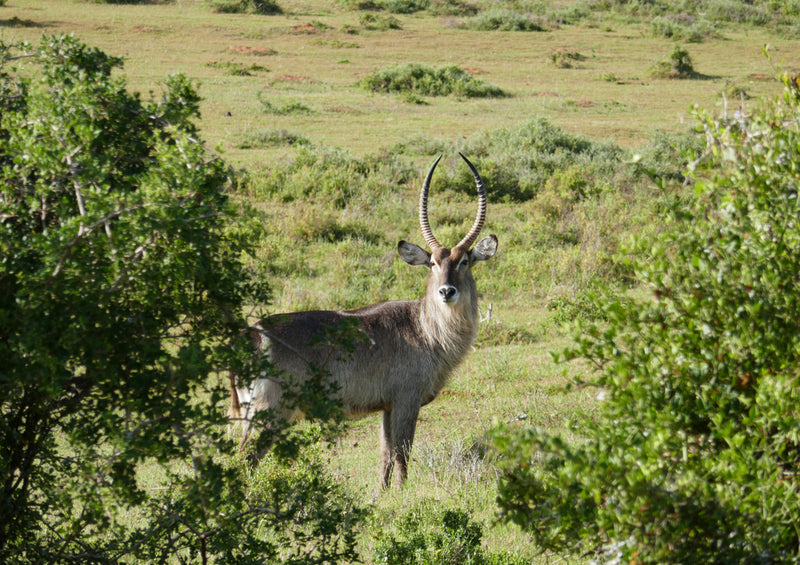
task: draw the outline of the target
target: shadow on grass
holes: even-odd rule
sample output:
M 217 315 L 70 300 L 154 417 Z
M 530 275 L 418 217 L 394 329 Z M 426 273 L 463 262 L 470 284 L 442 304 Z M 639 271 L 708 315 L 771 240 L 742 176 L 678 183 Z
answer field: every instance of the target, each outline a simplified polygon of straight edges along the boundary
M 48 27 L 48 24 L 32 21 L 34 20 L 21 19 L 16 16 L 8 19 L 0 19 L 0 28 L 37 28 Z

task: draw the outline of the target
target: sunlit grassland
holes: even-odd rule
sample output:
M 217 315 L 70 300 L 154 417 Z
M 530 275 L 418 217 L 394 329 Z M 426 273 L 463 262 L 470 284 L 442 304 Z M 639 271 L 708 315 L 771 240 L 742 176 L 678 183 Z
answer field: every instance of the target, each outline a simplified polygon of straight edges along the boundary
M 237 196 L 252 204 L 267 226 L 258 259 L 275 291 L 268 312 L 318 308 L 349 308 L 381 300 L 417 298 L 424 287 L 425 271 L 402 263 L 394 250 L 399 238 L 421 243 L 417 221 L 417 193 L 422 176 L 437 152 L 448 152 L 434 180 L 430 202 L 432 227 L 442 242 L 456 242 L 471 225 L 475 208 L 471 185 L 454 151 L 486 149 L 481 162 L 499 168 L 518 159 L 512 147 L 501 150 L 498 139 L 482 144 L 481 139 L 542 117 L 568 134 L 611 143 L 625 151 L 609 176 L 590 179 L 591 194 L 581 194 L 581 177 L 596 174 L 577 161 L 547 178 L 524 200 L 503 199 L 491 194 L 485 233 L 497 233 L 501 245 L 497 257 L 475 268 L 484 320 L 476 346 L 439 399 L 422 409 L 407 488 L 378 495 L 378 415 L 356 421 L 329 453 L 329 466 L 367 504 L 375 504 L 374 523 L 386 522 L 424 497 L 468 509 L 487 525 L 493 523 L 496 474 L 484 435 L 497 422 L 562 431 L 566 418 L 591 416 L 597 390 L 564 386 L 589 371 L 586 366 L 554 364 L 550 352 L 568 346 L 570 338 L 562 323 L 581 312 L 559 317 L 551 306 L 559 299 L 573 300 L 599 281 L 627 292 L 631 276 L 620 257 L 635 235 L 647 241 L 661 230 L 660 208 L 680 197 L 682 188 L 672 180 L 657 189 L 646 175 L 630 173 L 629 165 L 658 132 L 685 132 L 692 124 L 691 105 L 722 112 L 726 101 L 733 110 L 741 100 L 722 97 L 734 87 L 753 97 L 777 92 L 773 64 L 796 64 L 796 41 L 753 27 L 720 25 L 715 36 L 687 45 L 699 77 L 689 80 L 652 79 L 651 65 L 668 55 L 675 43 L 652 33 L 646 21 L 600 14 L 544 32 L 479 32 L 456 28 L 459 18 L 400 13 L 401 30 L 370 31 L 359 25 L 360 13 L 334 1 L 281 1 L 285 14 L 272 16 L 214 14 L 202 1 L 180 0 L 172 4 L 111 5 L 65 0 L 10 0 L 0 11 L 0 39 L 35 41 L 41 34 L 73 33 L 86 42 L 123 58 L 130 87 L 157 97 L 167 74 L 181 72 L 199 81 L 202 103 L 201 135 L 208 145 L 245 174 Z M 358 85 L 366 75 L 393 65 L 413 62 L 434 66 L 455 65 L 509 94 L 500 98 L 408 97 L 370 92 Z M 338 147 L 357 162 L 371 155 L 384 164 L 394 155 L 400 160 L 335 203 L 313 176 L 296 175 L 290 181 L 309 188 L 308 196 L 275 193 L 269 181 L 301 152 Z M 531 558 L 536 552 L 515 529 L 500 525 L 485 532 L 489 547 L 518 550 Z M 554 64 L 551 55 L 560 48 L 580 55 L 568 69 Z M 372 538 L 365 532 L 362 544 L 367 562 Z M 765 44 L 771 45 L 772 63 L 761 54 Z M 451 187 L 459 178 L 468 184 L 459 191 Z
M 383 31 L 360 30 L 359 12 L 345 9 L 335 2 L 282 2 L 286 14 L 275 16 L 213 14 L 203 2 L 187 0 L 165 5 L 108 5 L 65 0 L 14 0 L 0 14 L 3 22 L 15 17 L 28 25 L 4 24 L 0 31 L 5 40 L 37 37 L 42 33 L 70 33 L 126 59 L 126 72 L 132 88 L 159 93 L 158 85 L 168 73 L 184 72 L 202 84 L 204 136 L 211 146 L 222 145 L 226 158 L 242 166 L 278 157 L 286 148 L 242 151 L 235 148 L 244 134 L 255 129 L 287 129 L 303 133 L 312 143 L 340 147 L 361 154 L 420 134 L 453 140 L 518 122 L 524 116 L 545 115 L 559 127 L 597 139 L 612 139 L 629 149 L 647 142 L 654 127 L 675 131 L 689 122 L 689 106 L 714 107 L 726 82 L 736 83 L 755 96 L 776 88 L 761 78 L 773 72 L 760 50 L 765 43 L 774 46 L 776 61 L 791 60 L 792 42 L 757 29 L 723 26 L 718 38 L 689 46 L 696 68 L 708 80 L 670 81 L 650 79 L 648 68 L 668 54 L 674 42 L 653 35 L 645 22 L 627 23 L 616 17 L 545 32 L 475 32 L 453 28 L 453 18 L 437 18 L 422 14 L 396 15 L 404 29 Z M 408 104 L 402 97 L 367 93 L 356 85 L 365 75 L 390 65 L 408 62 L 459 66 L 511 94 L 509 98 L 486 100 L 427 99 L 424 104 Z M 301 100 L 311 113 L 280 116 L 264 114 L 258 96 L 278 102 Z M 264 65 L 268 70 L 248 76 L 232 76 L 212 62 Z M 552 51 L 565 48 L 584 56 L 573 68 L 559 68 L 550 61 Z

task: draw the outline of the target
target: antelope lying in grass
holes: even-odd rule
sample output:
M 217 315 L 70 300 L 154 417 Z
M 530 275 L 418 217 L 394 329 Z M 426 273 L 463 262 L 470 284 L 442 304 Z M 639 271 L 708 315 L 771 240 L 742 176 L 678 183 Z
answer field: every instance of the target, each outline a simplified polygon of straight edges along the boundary
M 435 399 L 456 367 L 466 356 L 476 335 L 479 318 L 476 285 L 470 270 L 475 263 L 487 260 L 495 254 L 498 244 L 496 235 L 485 237 L 471 249 L 483 226 L 486 213 L 486 189 L 475 167 L 461 154 L 473 174 L 478 189 L 478 210 L 476 219 L 468 234 L 453 248 L 444 247 L 434 236 L 429 225 L 427 205 L 430 182 L 439 158 L 431 166 L 421 189 L 419 216 L 421 232 L 430 252 L 412 243 L 400 240 L 397 252 L 411 266 L 424 265 L 429 271 L 425 294 L 418 300 L 384 302 L 349 311 L 309 311 L 271 316 L 256 326 L 252 335 L 258 351 L 268 355 L 276 368 L 298 379 L 307 378 L 309 367 L 323 365 L 340 389 L 338 393 L 347 416 L 383 411 L 381 435 L 381 488 L 389 486 L 393 467 L 397 467 L 397 483 L 401 486 L 407 476 L 408 461 L 420 408 Z M 279 406 L 282 393 L 280 379 L 263 377 L 253 382 L 249 389 L 237 388 L 232 381 L 231 415 L 246 423 L 258 411 Z M 353 321 L 366 338 L 356 344 L 353 354 L 337 358 L 314 337 L 345 320 Z

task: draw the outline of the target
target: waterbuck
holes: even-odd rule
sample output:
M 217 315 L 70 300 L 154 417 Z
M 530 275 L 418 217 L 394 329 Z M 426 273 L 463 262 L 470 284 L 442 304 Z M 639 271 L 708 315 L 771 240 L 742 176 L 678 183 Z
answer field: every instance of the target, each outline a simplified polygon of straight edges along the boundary
M 338 393 L 347 416 L 383 411 L 381 435 L 381 489 L 389 485 L 393 467 L 397 468 L 397 483 L 401 486 L 407 476 L 408 461 L 420 408 L 435 399 L 447 382 L 453 370 L 466 356 L 476 335 L 479 318 L 476 285 L 471 272 L 472 265 L 493 257 L 498 245 L 496 235 L 485 237 L 470 249 L 482 229 L 486 213 L 486 192 L 484 184 L 473 164 L 461 154 L 471 171 L 478 189 L 478 210 L 476 219 L 468 234 L 453 248 L 444 247 L 433 235 L 428 218 L 428 194 L 432 176 L 441 156 L 432 165 L 424 181 L 420 196 L 419 221 L 422 234 L 430 252 L 412 243 L 400 241 L 397 248 L 401 259 L 413 266 L 421 265 L 430 269 L 425 294 L 417 300 L 384 302 L 349 311 L 312 311 L 273 315 L 256 325 L 251 335 L 258 351 L 269 356 L 273 366 L 297 379 L 306 378 L 310 366 L 323 366 L 338 386 Z M 279 406 L 282 392 L 279 378 L 263 377 L 255 380 L 248 389 L 237 388 L 232 378 L 231 416 L 246 422 L 258 411 Z M 319 335 L 343 321 L 351 321 L 364 336 L 350 355 L 330 356 L 330 347 L 320 344 Z

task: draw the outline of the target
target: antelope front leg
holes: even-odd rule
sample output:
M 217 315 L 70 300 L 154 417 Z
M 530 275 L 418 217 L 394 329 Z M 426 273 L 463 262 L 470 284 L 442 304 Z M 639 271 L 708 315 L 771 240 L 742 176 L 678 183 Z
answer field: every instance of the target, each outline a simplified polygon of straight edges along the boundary
M 418 415 L 420 408 L 420 402 L 413 402 L 394 407 L 391 414 L 391 454 L 397 473 L 397 486 L 402 487 L 407 477 L 409 457 L 413 443 Z
M 381 470 L 381 489 L 384 490 L 388 487 L 390 483 L 393 465 L 393 460 L 391 448 L 391 432 L 392 428 L 391 423 L 391 410 L 386 409 L 383 413 L 383 420 L 380 432 L 380 448 Z

